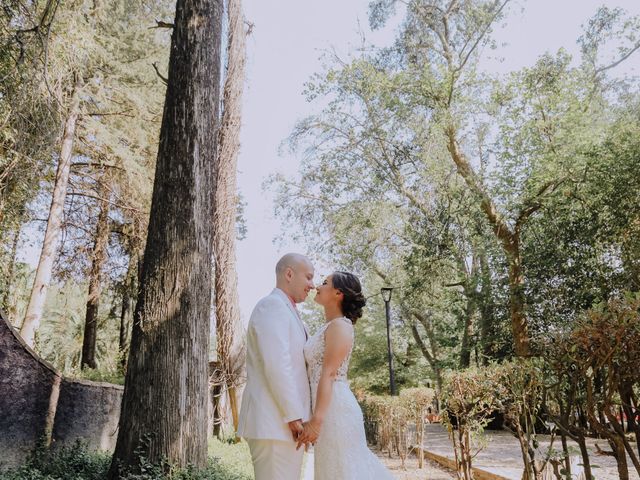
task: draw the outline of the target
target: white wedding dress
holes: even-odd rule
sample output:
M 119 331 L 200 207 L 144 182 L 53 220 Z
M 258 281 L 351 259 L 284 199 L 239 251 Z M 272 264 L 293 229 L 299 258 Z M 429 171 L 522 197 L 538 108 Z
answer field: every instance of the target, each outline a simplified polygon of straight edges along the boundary
M 365 435 L 363 416 L 361 409 L 349 387 L 347 379 L 347 373 L 351 354 L 351 350 L 338 370 L 333 387 L 331 402 L 314 448 L 314 480 L 394 480 L 394 478 L 373 453 L 368 448 Z M 325 346 L 325 330 L 331 322 L 326 322 L 306 343 L 304 351 L 311 388 L 313 409 L 315 407 L 318 384 L 322 368 Z M 347 321 L 351 326 L 351 321 L 343 317 L 332 321 Z

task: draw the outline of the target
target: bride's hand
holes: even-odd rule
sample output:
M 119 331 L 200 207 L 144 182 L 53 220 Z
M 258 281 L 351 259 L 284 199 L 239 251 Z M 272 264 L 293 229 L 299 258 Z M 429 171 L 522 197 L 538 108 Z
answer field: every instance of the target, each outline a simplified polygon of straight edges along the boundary
M 303 424 L 304 428 L 303 432 L 298 439 L 298 448 L 302 443 L 307 444 L 315 444 L 319 436 L 320 432 L 321 425 L 316 420 L 312 418 L 311 420 Z

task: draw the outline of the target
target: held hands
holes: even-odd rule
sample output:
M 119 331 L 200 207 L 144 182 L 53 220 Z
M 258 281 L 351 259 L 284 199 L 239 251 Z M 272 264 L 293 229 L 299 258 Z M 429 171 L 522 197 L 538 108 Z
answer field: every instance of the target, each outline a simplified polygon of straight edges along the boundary
M 321 422 L 314 418 L 309 421 L 304 423 L 303 426 L 304 426 L 303 431 L 297 438 L 297 445 L 296 449 L 299 449 L 304 443 L 306 451 L 309 444 L 314 445 L 318 438 L 320 433 L 321 426 Z
M 304 428 L 303 427 L 303 423 L 301 419 L 300 419 L 289 422 L 288 421 L 288 426 L 292 434 L 295 441 L 297 441 L 299 436 L 303 433 Z

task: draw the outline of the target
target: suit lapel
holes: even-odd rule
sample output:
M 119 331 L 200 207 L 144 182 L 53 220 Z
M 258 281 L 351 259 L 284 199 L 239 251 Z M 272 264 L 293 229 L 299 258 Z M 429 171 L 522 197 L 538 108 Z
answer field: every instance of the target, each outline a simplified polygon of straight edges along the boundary
M 309 335 L 306 326 L 300 317 L 297 311 L 294 307 L 289 298 L 283 291 L 278 288 L 273 291 L 284 301 L 292 315 L 294 316 L 296 321 L 301 328 L 305 336 L 305 339 L 308 339 Z

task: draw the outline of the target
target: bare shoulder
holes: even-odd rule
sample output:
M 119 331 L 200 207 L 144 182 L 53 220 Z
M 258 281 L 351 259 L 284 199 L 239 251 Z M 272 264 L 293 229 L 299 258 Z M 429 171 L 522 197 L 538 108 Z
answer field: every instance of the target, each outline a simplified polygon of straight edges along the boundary
M 330 322 L 325 331 L 325 336 L 335 339 L 351 339 L 353 334 L 353 327 L 352 322 L 345 318 L 340 318 L 334 320 Z

